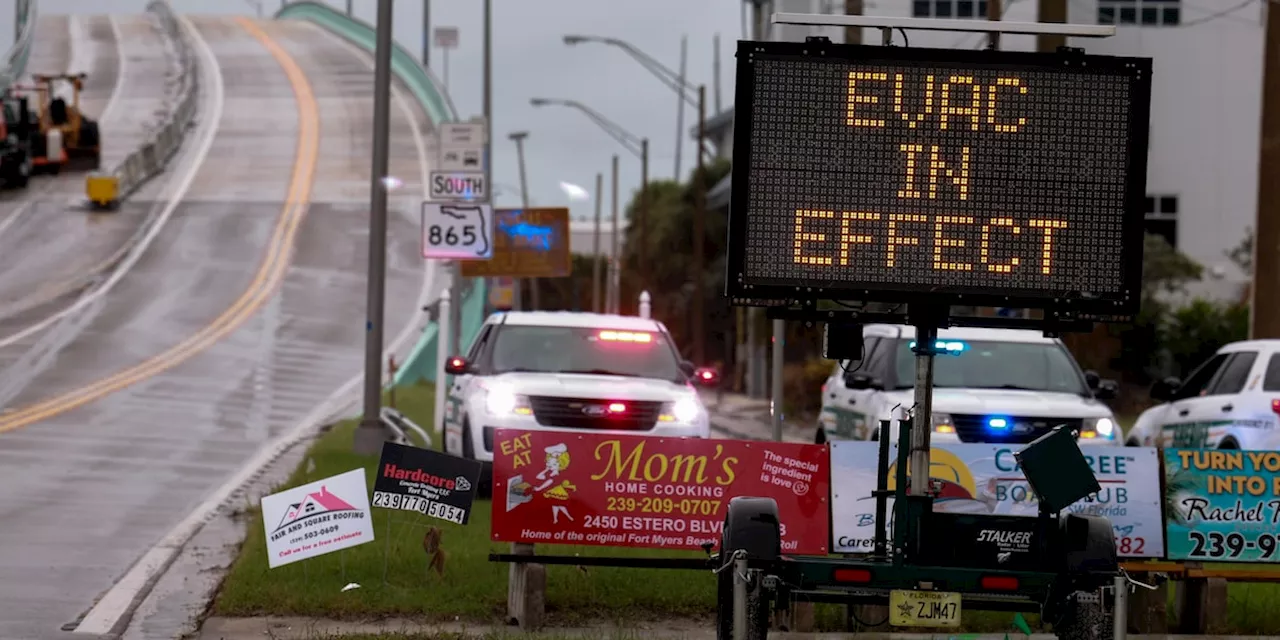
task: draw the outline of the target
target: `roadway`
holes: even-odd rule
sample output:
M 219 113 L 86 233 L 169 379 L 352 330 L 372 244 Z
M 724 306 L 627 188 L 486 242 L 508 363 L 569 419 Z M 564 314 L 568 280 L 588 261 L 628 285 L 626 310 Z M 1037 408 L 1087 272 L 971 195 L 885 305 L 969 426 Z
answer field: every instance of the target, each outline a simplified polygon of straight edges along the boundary
M 0 196 L 0 313 L 0 366 L 11 364 L 28 352 L 35 339 L 19 339 L 16 348 L 5 343 L 7 339 L 73 301 L 76 293 L 95 282 L 94 278 L 119 258 L 144 221 L 150 209 L 145 202 L 129 204 L 114 214 L 91 214 L 83 209 L 84 173 L 65 172 L 58 175 L 34 177 L 28 189 L 9 191 Z M 83 113 L 99 122 L 102 139 L 102 168 L 112 168 L 143 143 L 171 109 L 177 91 L 180 69 L 169 54 L 172 47 L 152 14 L 132 16 L 40 16 L 28 72 L 41 74 L 86 73 L 81 102 Z M 10 400 L 2 392 L 0 402 Z
M 190 135 L 163 188 L 154 187 L 159 225 L 128 268 L 76 302 L 72 312 L 39 333 L 45 357 L 0 414 L 0 520 L 0 637 L 49 637 L 66 624 L 70 629 L 116 583 L 135 584 L 131 567 L 274 438 L 293 428 L 338 389 L 358 382 L 363 352 L 372 69 L 366 56 L 310 25 L 192 16 L 203 70 L 202 123 Z M 392 199 L 387 274 L 387 337 L 390 342 L 424 302 L 424 265 L 419 255 L 417 209 L 423 186 L 425 114 L 407 100 L 396 100 L 392 109 L 392 173 L 405 182 Z

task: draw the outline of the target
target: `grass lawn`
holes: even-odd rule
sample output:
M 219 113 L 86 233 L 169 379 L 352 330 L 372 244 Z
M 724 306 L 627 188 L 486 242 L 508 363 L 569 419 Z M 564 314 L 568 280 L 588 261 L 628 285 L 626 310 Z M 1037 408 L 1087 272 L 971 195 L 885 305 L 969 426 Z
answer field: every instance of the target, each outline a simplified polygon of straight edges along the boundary
M 508 551 L 508 544 L 490 542 L 490 503 L 486 500 L 475 505 L 469 526 L 460 526 L 414 514 L 373 509 L 374 542 L 274 569 L 268 569 L 261 515 L 256 508 L 247 511 L 249 533 L 212 606 L 213 615 L 236 617 L 267 615 L 346 619 L 412 617 L 426 621 L 454 621 L 500 624 L 505 614 L 508 565 L 488 562 L 488 553 Z M 704 619 L 714 615 L 714 576 L 709 572 L 548 565 L 547 596 L 548 625 L 559 627 L 665 620 L 678 617 Z M 347 421 L 328 430 L 314 444 L 283 488 L 292 487 L 357 468 L 364 468 L 371 488 L 377 459 L 351 453 L 354 422 Z M 1280 587 L 1269 584 L 1231 584 L 1229 595 L 1232 632 L 1270 633 L 1280 628 Z M 539 545 L 540 552 L 559 555 L 657 557 L 698 557 L 701 553 L 585 546 Z M 397 390 L 397 406 L 408 418 L 431 430 L 433 387 L 419 385 Z M 1016 632 L 1011 613 L 966 611 L 965 630 L 972 632 Z M 440 527 L 446 559 L 443 576 L 431 571 L 421 542 L 429 526 Z M 814 612 L 818 631 L 844 631 L 845 607 L 820 603 Z M 347 638 L 380 638 L 461 640 L 448 633 L 417 635 L 343 636 Z M 1024 616 L 1033 629 L 1039 627 L 1037 615 Z M 349 583 L 359 584 L 359 588 L 341 591 Z
M 505 612 L 508 565 L 488 562 L 488 553 L 508 551 L 509 544 L 490 542 L 490 503 L 477 501 L 468 526 L 460 526 L 416 514 L 373 509 L 374 542 L 269 570 L 261 514 L 255 509 L 249 513 L 248 537 L 214 601 L 213 614 L 224 616 L 297 615 L 336 619 L 412 616 L 441 621 L 500 622 Z M 547 608 L 549 624 L 564 626 L 589 621 L 662 619 L 677 616 L 705 616 L 714 612 L 714 577 L 710 572 L 563 566 L 548 566 Z M 320 437 L 282 489 L 358 468 L 365 468 L 370 488 L 377 459 L 351 453 L 355 422 L 344 422 Z M 432 387 L 423 385 L 397 390 L 397 405 L 406 416 L 425 427 L 431 424 Z M 544 553 L 649 557 L 698 557 L 700 553 L 589 547 L 539 545 Z M 422 541 L 429 525 L 442 529 L 441 547 L 446 553 L 444 576 L 428 571 Z M 343 585 L 355 582 L 360 588 L 342 592 Z

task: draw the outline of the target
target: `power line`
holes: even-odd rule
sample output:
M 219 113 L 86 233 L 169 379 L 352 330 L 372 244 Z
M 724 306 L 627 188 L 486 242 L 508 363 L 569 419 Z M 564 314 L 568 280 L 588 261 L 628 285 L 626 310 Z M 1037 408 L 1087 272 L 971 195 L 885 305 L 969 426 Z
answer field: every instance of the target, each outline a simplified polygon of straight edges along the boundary
M 1226 17 L 1235 17 L 1230 15 L 1235 12 L 1259 1 L 1259 0 L 1244 0 L 1244 1 L 1226 9 L 1215 12 L 1190 21 L 1182 22 L 1179 27 L 1186 27 L 1195 26 Z M 1265 2 L 1268 0 L 1260 0 Z M 1270 0 L 1274 2 L 1277 0 Z

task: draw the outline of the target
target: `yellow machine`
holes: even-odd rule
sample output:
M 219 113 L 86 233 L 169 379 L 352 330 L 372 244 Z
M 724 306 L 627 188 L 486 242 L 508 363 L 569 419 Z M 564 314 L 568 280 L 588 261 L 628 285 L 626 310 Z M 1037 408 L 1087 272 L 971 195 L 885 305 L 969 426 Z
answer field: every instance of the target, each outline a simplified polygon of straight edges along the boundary
M 83 114 L 80 107 L 80 98 L 85 74 L 59 74 L 55 75 L 33 75 L 36 86 L 39 132 L 33 152 L 33 163 L 36 168 L 49 172 L 56 173 L 63 169 L 72 170 L 95 170 L 99 168 L 101 159 L 100 137 L 98 123 Z M 60 85 L 71 87 L 71 104 L 55 91 Z

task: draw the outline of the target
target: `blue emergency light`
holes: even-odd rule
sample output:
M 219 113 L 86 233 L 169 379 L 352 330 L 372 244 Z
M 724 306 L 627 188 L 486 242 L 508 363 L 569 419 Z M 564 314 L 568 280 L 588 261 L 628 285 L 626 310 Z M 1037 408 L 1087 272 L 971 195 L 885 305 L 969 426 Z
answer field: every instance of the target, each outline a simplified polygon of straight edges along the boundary
M 949 341 L 939 340 L 935 342 L 935 350 L 950 355 L 958 354 L 967 349 L 967 345 L 963 342 L 959 341 Z M 916 341 L 909 341 L 909 349 L 915 349 L 916 345 Z

